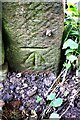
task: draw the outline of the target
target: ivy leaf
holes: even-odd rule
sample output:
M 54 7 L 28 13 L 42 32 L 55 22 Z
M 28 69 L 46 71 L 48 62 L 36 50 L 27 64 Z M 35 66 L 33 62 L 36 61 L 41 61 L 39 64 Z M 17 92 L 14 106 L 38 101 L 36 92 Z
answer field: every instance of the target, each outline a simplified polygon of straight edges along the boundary
M 78 44 L 71 39 L 69 39 L 63 44 L 63 48 L 61 49 L 65 49 L 69 47 L 72 49 L 77 49 L 78 48 Z
M 62 98 L 58 98 L 56 99 L 50 103 L 50 106 L 57 107 L 61 106 L 62 102 L 63 104 L 63 99 Z
M 68 61 L 69 60 L 72 64 L 76 59 L 77 61 L 77 57 L 74 55 L 70 55 L 66 57 Z
M 54 112 L 50 115 L 50 118 L 56 118 L 60 118 L 59 114 L 58 114 Z M 58 120 L 60 119 L 56 119 Z
M 66 56 L 68 53 L 71 53 L 75 51 L 72 49 L 67 49 L 65 53 Z
M 39 96 L 37 96 L 37 100 L 36 100 L 38 103 L 42 101 L 42 98 Z
M 56 93 L 55 95 L 55 93 L 51 93 L 51 94 L 47 96 L 47 100 L 54 100 L 55 98 Z

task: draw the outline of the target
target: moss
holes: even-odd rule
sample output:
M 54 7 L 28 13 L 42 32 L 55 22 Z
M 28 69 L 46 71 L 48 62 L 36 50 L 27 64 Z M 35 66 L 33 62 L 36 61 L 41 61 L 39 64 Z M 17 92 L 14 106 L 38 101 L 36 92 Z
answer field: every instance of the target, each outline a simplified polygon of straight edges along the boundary
M 12 45 L 9 46 L 6 51 L 7 55 L 6 54 L 8 62 L 10 66 L 11 69 L 12 67 L 14 71 L 16 68 L 16 70 L 23 69 L 19 67 L 22 67 L 20 65 L 22 61 L 22 56 L 21 56 L 19 48 L 18 48 L 12 44 Z

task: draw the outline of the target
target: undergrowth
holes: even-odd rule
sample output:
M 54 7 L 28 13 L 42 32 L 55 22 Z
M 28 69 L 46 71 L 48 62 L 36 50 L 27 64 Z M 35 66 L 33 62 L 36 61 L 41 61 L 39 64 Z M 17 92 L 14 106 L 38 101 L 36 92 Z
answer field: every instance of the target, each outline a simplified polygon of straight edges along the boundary
M 67 70 L 73 67 L 74 68 L 76 67 L 77 69 L 78 65 L 78 56 L 80 52 L 79 49 L 79 45 L 80 47 L 79 42 L 79 37 L 80 39 L 79 31 L 80 27 L 79 23 L 80 23 L 78 19 L 79 19 L 80 15 L 80 12 L 79 14 L 78 10 L 74 4 L 68 4 L 68 8 L 66 9 L 65 10 L 65 15 L 64 26 L 65 24 L 64 28 L 63 39 L 64 42 L 62 50 L 63 49 L 65 49 L 66 62 L 65 60 L 63 67 L 64 66 Z

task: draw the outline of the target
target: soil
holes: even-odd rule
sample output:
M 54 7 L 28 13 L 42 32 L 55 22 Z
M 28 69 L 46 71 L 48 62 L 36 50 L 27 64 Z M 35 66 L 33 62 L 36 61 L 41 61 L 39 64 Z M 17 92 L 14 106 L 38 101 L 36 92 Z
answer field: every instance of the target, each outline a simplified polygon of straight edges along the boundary
M 46 71 L 48 72 L 25 72 L 21 73 L 15 72 L 9 72 L 5 81 L 0 82 L 0 93 L 1 99 L 5 102 L 5 106 L 4 104 L 3 109 L 2 120 L 33 120 L 31 119 L 35 118 L 35 120 L 40 120 L 42 117 L 42 115 L 44 119 L 48 119 L 49 118 L 51 113 L 56 112 L 61 116 L 61 120 L 64 119 L 71 118 L 80 119 L 80 100 L 79 91 L 77 94 L 77 92 L 79 88 L 79 79 L 76 77 L 75 72 L 76 71 L 69 71 L 66 76 L 64 84 L 61 84 L 64 74 L 61 75 L 60 80 L 60 81 L 56 86 L 51 92 L 55 92 L 56 93 L 56 97 L 59 97 L 63 99 L 63 104 L 59 107 L 58 108 L 50 107 L 47 100 L 46 101 L 46 96 L 45 96 L 47 92 L 53 83 L 55 81 L 56 77 L 52 72 Z M 39 102 L 37 101 L 37 97 L 38 95 L 41 99 L 41 101 Z M 45 108 L 47 110 L 44 112 Z

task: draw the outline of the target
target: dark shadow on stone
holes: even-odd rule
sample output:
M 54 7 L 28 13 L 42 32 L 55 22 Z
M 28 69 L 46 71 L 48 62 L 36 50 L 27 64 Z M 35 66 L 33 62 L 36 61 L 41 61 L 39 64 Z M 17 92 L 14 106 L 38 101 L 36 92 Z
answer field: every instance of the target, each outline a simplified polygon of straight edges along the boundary
M 64 41 L 63 37 L 62 36 L 62 41 L 60 49 L 61 49 L 60 57 L 60 61 L 58 66 L 59 70 L 58 68 L 58 74 L 56 75 L 59 75 L 63 67 L 63 63 L 65 62 L 66 58 L 65 54 L 65 50 L 62 49 Z
M 2 40 L 4 45 L 5 57 L 5 62 L 9 63 L 8 62 L 6 56 L 6 50 L 9 45 L 10 45 L 9 40 L 8 42 L 9 37 L 4 28 L 3 22 L 2 24 Z
M 4 28 L 4 24 L 2 22 L 2 37 L 4 45 L 4 49 L 6 50 L 6 48 L 10 45 L 9 40 L 8 42 L 9 37 L 7 33 Z

